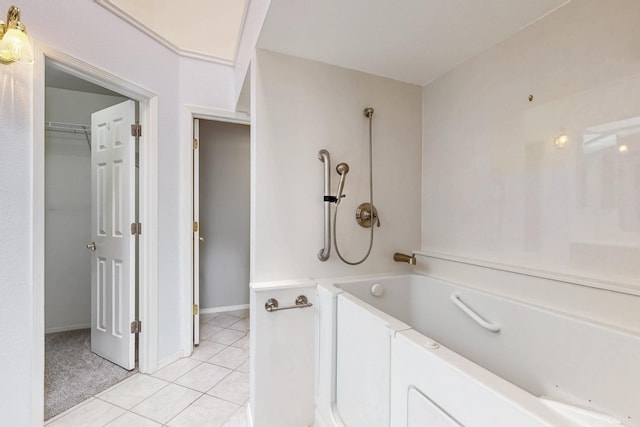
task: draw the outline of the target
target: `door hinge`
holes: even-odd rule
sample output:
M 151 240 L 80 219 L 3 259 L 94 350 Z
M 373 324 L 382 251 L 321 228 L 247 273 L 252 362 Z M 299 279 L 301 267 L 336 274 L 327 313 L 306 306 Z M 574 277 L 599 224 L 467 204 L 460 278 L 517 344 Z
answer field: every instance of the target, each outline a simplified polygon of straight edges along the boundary
M 142 128 L 141 124 L 137 123 L 131 125 L 131 136 L 136 137 L 141 137 L 142 132 Z
M 135 320 L 131 322 L 131 333 L 133 334 L 137 334 L 142 332 L 141 321 L 139 320 Z
M 134 235 L 141 235 L 142 233 L 142 228 L 141 223 L 132 223 L 131 226 L 131 234 Z
M 199 230 L 199 224 L 196 220 L 193 224 L 193 231 L 196 232 Z
M 198 148 L 198 139 L 195 139 L 194 137 L 193 144 L 193 148 L 194 150 Z
M 193 315 L 197 315 L 199 311 L 199 307 L 196 303 L 193 307 Z

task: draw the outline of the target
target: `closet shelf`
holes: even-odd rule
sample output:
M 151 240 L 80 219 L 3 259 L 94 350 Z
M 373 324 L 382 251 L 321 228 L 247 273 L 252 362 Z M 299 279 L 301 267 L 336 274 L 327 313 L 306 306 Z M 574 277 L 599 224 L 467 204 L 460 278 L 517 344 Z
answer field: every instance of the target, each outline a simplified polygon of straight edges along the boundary
M 89 135 L 91 134 L 91 126 L 89 125 L 78 124 L 57 122 L 47 121 L 45 124 L 45 131 L 58 132 Z

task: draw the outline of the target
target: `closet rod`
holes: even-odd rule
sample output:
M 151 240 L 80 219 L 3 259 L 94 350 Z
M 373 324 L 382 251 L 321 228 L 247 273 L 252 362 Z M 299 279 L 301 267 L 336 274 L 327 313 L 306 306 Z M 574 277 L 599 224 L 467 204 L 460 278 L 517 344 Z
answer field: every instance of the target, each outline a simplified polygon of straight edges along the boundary
M 87 135 L 91 133 L 91 129 L 90 125 L 75 124 L 69 123 L 56 122 L 46 121 L 45 124 L 45 130 L 47 131 L 68 133 L 79 134 L 83 134 Z

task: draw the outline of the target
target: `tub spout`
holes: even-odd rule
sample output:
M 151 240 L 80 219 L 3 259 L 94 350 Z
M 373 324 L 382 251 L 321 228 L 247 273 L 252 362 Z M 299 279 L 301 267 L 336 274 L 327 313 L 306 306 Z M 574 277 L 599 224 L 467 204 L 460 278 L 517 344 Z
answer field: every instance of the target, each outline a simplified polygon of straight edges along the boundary
M 399 262 L 405 262 L 411 265 L 416 265 L 416 259 L 415 255 L 409 255 L 401 253 L 396 252 L 393 257 L 394 261 Z

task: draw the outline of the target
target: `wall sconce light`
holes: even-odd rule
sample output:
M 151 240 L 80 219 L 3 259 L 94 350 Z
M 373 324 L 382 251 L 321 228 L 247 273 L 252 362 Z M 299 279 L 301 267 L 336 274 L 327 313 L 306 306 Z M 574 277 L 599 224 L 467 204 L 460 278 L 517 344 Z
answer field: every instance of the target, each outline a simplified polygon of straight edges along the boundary
M 622 144 L 618 146 L 618 150 L 621 154 L 622 153 L 628 152 L 628 146 L 624 144 Z
M 564 133 L 561 134 L 555 138 L 554 143 L 555 147 L 559 149 L 560 149 L 564 148 L 567 143 L 568 143 L 569 139 L 568 135 Z
M 26 34 L 26 28 L 20 21 L 20 9 L 12 5 L 8 10 L 6 23 L 0 21 L 0 63 L 8 64 L 16 61 L 29 63 L 33 63 L 33 52 L 30 43 Z

